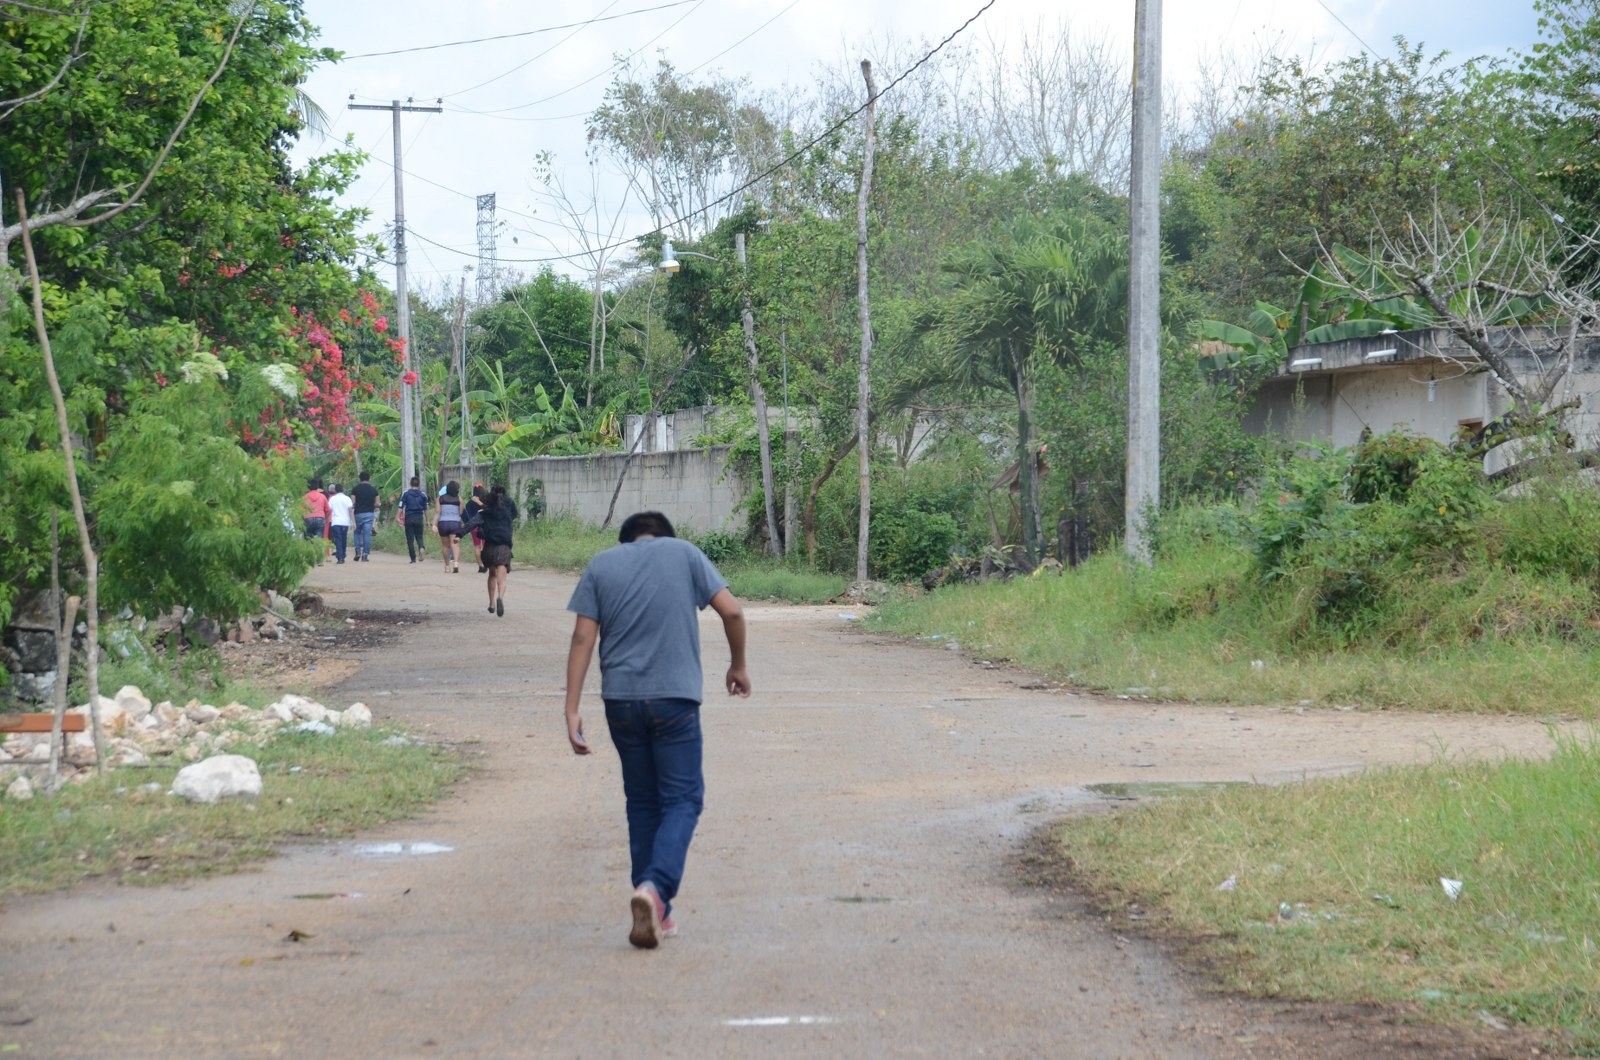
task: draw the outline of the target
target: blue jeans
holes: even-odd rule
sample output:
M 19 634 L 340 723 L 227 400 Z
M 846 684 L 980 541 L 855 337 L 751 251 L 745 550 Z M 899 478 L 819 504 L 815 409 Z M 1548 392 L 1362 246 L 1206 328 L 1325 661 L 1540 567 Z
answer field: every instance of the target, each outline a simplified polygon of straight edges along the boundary
M 698 702 L 686 699 L 605 700 L 610 736 L 621 760 L 629 833 L 633 886 L 652 882 L 670 911 L 672 898 L 678 893 L 692 836 L 703 806 L 702 739 Z
M 334 549 L 336 561 L 341 564 L 345 561 L 347 544 L 350 527 L 346 525 L 334 525 L 329 528 L 330 539 Z
M 303 539 L 316 539 L 324 537 L 325 519 L 321 517 L 308 517 L 303 519 Z
M 370 555 L 373 531 L 376 515 L 376 512 L 354 513 L 354 550 L 357 557 L 365 557 Z

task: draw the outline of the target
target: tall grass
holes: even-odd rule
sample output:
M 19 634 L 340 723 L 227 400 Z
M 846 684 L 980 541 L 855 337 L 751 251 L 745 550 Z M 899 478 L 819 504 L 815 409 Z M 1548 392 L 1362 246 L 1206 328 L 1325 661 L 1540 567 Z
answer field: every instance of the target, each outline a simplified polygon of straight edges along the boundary
M 1115 904 L 1132 902 L 1161 912 L 1177 930 L 1204 938 L 1211 966 L 1231 986 L 1257 995 L 1350 1001 L 1419 1001 L 1466 1020 L 1480 1010 L 1573 1034 L 1586 1048 L 1600 1047 L 1600 840 L 1600 749 L 1593 736 L 1563 740 L 1549 762 L 1512 761 L 1379 770 L 1284 788 L 1238 787 L 1145 804 L 1129 812 L 1074 819 L 1058 828 L 1056 839 L 1080 877 Z M 1440 878 L 1463 881 L 1459 900 L 1447 896 Z
M 947 587 L 927 596 L 903 598 L 883 608 L 875 620 L 891 632 L 950 637 L 981 656 L 1008 659 L 1068 683 L 1107 692 L 1216 703 L 1311 703 L 1397 707 L 1442 711 L 1588 714 L 1600 679 L 1600 638 L 1587 624 L 1574 627 L 1570 615 L 1591 603 L 1563 573 L 1537 579 L 1490 566 L 1445 577 L 1420 577 L 1396 590 L 1397 625 L 1412 632 L 1405 640 L 1378 637 L 1342 644 L 1332 635 L 1319 642 L 1305 634 L 1308 587 L 1289 579 L 1265 585 L 1256 574 L 1252 555 L 1218 535 L 1195 535 L 1167 545 L 1154 569 L 1131 568 L 1120 555 L 1102 554 L 1075 570 L 1008 581 Z

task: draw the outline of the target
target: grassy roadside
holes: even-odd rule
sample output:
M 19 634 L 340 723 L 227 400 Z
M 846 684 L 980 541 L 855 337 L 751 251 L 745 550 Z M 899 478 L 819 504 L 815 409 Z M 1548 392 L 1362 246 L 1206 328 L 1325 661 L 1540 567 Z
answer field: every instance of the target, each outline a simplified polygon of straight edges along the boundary
M 1488 1016 L 1561 1033 L 1588 1055 L 1600 1055 L 1600 842 L 1600 745 L 1591 737 L 1563 742 L 1551 761 L 1435 765 L 1416 769 L 1386 769 L 1288 787 L 1232 787 L 1144 804 L 1130 811 L 1074 819 L 1057 827 L 1053 838 L 1079 881 L 1108 907 L 1126 914 L 1134 906 L 1164 929 L 1199 942 L 1210 970 L 1228 987 L 1259 996 L 1334 1001 L 1416 1004 L 1444 1022 L 1478 1023 Z M 1450 898 L 1440 879 L 1462 881 L 1459 898 Z
M 1283 618 L 1237 589 L 1249 560 L 1236 549 L 1207 542 L 1165 561 L 1156 571 L 1129 572 L 1119 555 L 1102 555 L 1075 571 L 1000 582 L 952 586 L 921 597 L 903 597 L 880 609 L 873 622 L 893 633 L 951 639 L 984 658 L 1007 659 L 1073 686 L 1099 691 L 1208 703 L 1247 704 L 1298 703 L 1532 715 L 1581 715 L 1591 712 L 1595 688 L 1600 687 L 1600 654 L 1588 640 L 1551 636 L 1441 644 L 1418 650 L 1375 643 L 1328 650 L 1297 646 L 1283 628 Z
M 1439 1022 L 1517 1021 L 1561 1035 L 1585 1054 L 1600 1055 L 1600 751 L 1592 736 L 1563 743 L 1553 760 L 1386 769 L 1280 787 L 1234 787 L 1061 822 L 1050 836 L 1076 882 L 1105 903 L 1185 940 L 1224 985 L 1255 996 L 1416 1005 Z M 1148 571 L 1129 572 L 1117 556 L 1101 556 L 1073 573 L 943 589 L 882 607 L 874 622 L 896 633 L 951 639 L 980 656 L 1009 659 L 1073 685 L 1119 694 L 1208 703 L 1315 703 L 1593 719 L 1600 660 L 1587 630 L 1438 644 L 1421 650 L 1381 642 L 1312 650 L 1247 582 L 1248 558 L 1216 542 L 1198 542 Z M 1481 588 L 1453 586 L 1450 606 L 1469 611 L 1500 588 L 1487 578 Z M 1440 878 L 1464 881 L 1459 900 L 1447 897 Z
M 215 806 L 196 805 L 167 794 L 178 766 L 118 770 L 83 784 L 69 785 L 51 797 L 0 802 L 0 899 L 59 889 L 91 877 L 112 876 L 124 882 L 157 884 L 183 878 L 224 874 L 272 855 L 285 843 L 337 838 L 411 815 L 439 796 L 466 768 L 451 752 L 402 739 L 394 729 L 338 730 L 332 735 L 284 732 L 248 752 L 260 768 L 264 792 L 256 802 L 229 801 Z

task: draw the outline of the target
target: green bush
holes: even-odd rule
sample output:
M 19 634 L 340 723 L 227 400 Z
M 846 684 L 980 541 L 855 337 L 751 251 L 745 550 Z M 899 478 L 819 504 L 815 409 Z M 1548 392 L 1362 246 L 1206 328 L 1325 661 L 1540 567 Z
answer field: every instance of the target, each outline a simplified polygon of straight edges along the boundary
M 880 579 L 899 582 L 918 579 L 925 573 L 948 564 L 960 537 L 960 530 L 954 518 L 946 512 L 931 512 L 914 509 L 898 509 L 873 517 L 869 556 L 872 568 Z
M 1357 503 L 1367 503 L 1378 500 L 1400 500 L 1419 476 L 1423 457 L 1442 448 L 1434 441 L 1400 432 L 1387 432 L 1366 438 L 1356 447 L 1350 469 L 1350 496 Z
M 719 566 L 748 555 L 748 550 L 732 535 L 723 531 L 712 531 L 694 538 L 694 542 L 712 563 Z
M 987 481 L 992 479 L 993 467 L 975 467 L 968 461 L 926 459 L 904 468 L 874 466 L 869 566 L 874 577 L 895 580 L 914 579 L 949 562 L 951 554 L 975 555 L 988 542 Z M 859 507 L 856 476 L 835 475 L 823 490 L 817 507 L 818 553 L 815 560 L 818 569 L 849 574 L 855 570 Z

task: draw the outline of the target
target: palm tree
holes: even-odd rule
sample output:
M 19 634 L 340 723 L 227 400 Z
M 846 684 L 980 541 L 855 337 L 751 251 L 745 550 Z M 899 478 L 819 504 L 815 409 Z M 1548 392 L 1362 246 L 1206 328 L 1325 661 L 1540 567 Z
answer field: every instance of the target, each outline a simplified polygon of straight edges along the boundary
M 942 267 L 954 280 L 951 292 L 933 309 L 924 326 L 930 336 L 947 354 L 945 369 L 952 382 L 974 388 L 1006 390 L 1016 403 L 1018 472 L 1024 553 L 1031 567 L 1043 553 L 1032 417 L 1034 374 L 1043 357 L 1063 365 L 1076 365 L 1085 346 L 1114 337 L 1125 327 L 1127 251 L 1125 236 L 1091 219 L 1077 218 L 1042 224 L 1030 218 L 1012 227 L 999 241 L 971 245 L 955 253 Z

